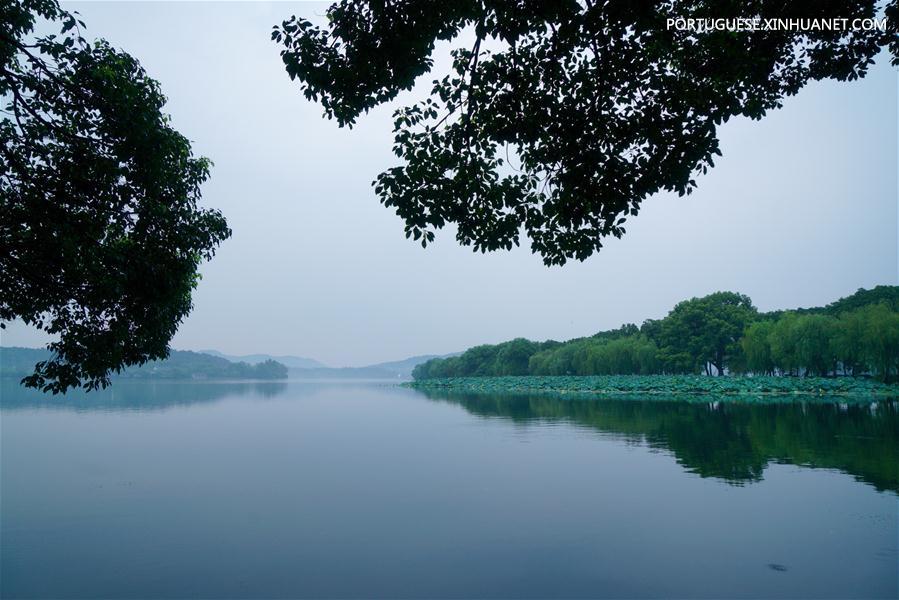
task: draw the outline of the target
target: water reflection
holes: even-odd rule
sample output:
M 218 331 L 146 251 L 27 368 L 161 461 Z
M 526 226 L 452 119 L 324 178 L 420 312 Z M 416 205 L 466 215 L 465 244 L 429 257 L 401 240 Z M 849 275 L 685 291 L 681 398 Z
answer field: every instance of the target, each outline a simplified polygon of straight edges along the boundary
M 689 471 L 737 485 L 760 481 L 770 462 L 840 470 L 882 491 L 899 492 L 899 400 L 880 400 L 867 403 L 748 403 L 713 401 L 706 403 L 628 399 L 561 398 L 550 395 L 498 395 L 431 390 L 417 392 L 432 400 L 457 404 L 478 417 L 507 419 L 516 423 L 567 423 L 637 444 L 672 452 L 679 463 Z M 42 409 L 84 412 L 152 412 L 198 404 L 209 404 L 231 397 L 266 400 L 284 395 L 290 385 L 290 398 L 308 397 L 334 385 L 347 387 L 345 383 L 308 383 L 293 385 L 283 382 L 143 382 L 117 381 L 109 388 L 88 393 L 78 390 L 57 397 L 21 387 L 16 380 L 0 379 L 0 406 L 5 411 Z
M 899 492 L 899 403 L 892 399 L 862 404 L 817 403 L 778 403 L 766 404 L 722 402 L 688 403 L 651 400 L 589 399 L 564 399 L 548 396 L 470 394 L 428 390 L 425 394 L 430 399 L 458 404 L 474 415 L 486 418 L 502 418 L 521 423 L 562 421 L 672 452 L 680 464 L 703 477 L 714 477 L 736 485 L 760 481 L 768 463 L 783 463 L 840 470 L 883 491 Z
M 565 400 L 551 397 L 435 396 L 432 402 L 415 390 L 382 384 L 307 382 L 117 382 L 105 392 L 52 397 L 5 385 L 0 422 L 0 598 L 79 598 L 638 597 L 896 597 L 896 406 L 686 404 L 667 402 Z M 840 469 L 839 474 L 812 469 L 765 466 L 778 461 Z
M 71 390 L 64 395 L 52 395 L 21 386 L 16 378 L 0 378 L 0 405 L 4 410 L 29 409 L 49 409 L 72 410 L 79 412 L 98 411 L 127 411 L 140 412 L 159 411 L 174 407 L 214 402 L 230 396 L 255 396 L 261 398 L 272 398 L 284 393 L 288 385 L 281 381 L 223 382 L 185 381 L 114 381 L 109 388 L 88 392 L 79 389 Z

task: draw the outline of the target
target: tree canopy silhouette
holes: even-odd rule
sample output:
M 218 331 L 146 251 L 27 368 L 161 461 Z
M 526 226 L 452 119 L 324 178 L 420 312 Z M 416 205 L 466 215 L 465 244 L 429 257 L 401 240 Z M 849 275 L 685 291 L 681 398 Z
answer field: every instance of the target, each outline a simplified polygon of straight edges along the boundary
M 452 73 L 434 82 L 428 99 L 395 112 L 393 150 L 403 163 L 380 174 L 374 184 L 379 200 L 405 220 L 405 233 L 427 246 L 437 230 L 453 222 L 458 242 L 484 252 L 518 246 L 522 230 L 547 265 L 583 260 L 602 248 L 604 237 L 623 235 L 625 219 L 638 213 L 642 201 L 662 189 L 688 195 L 696 186 L 694 176 L 712 167 L 719 150 L 717 127 L 735 115 L 759 119 L 813 79 L 851 80 L 863 76 L 882 46 L 899 56 L 896 28 L 899 11 L 895 0 L 884 7 L 873 0 L 731 2 L 723 0 L 653 2 L 625 0 L 454 0 L 343 0 L 328 8 L 326 29 L 294 16 L 273 29 L 272 38 L 284 46 L 281 53 L 288 75 L 341 126 L 352 126 L 361 114 L 407 90 L 432 67 L 435 43 L 455 39 L 467 29 L 473 32 L 472 44 L 452 50 Z M 875 18 L 883 9 L 888 16 L 887 31 L 840 30 L 684 31 L 668 27 L 668 18 L 832 18 Z
M 107 385 L 111 371 L 168 355 L 168 343 L 190 308 L 199 266 L 230 233 L 221 213 L 197 208 L 201 185 L 208 177 L 210 161 L 193 156 L 189 141 L 172 128 L 158 83 L 149 77 L 136 59 L 102 41 L 90 43 L 80 35 L 84 24 L 62 9 L 55 0 L 20 0 L 0 3 L 0 87 L 3 115 L 0 131 L 0 322 L 18 318 L 58 337 L 48 346 L 54 357 L 37 364 L 35 372 L 24 380 L 27 385 L 58 393 L 79 384 L 89 389 Z M 58 26 L 60 34 L 39 36 L 34 31 L 37 22 Z

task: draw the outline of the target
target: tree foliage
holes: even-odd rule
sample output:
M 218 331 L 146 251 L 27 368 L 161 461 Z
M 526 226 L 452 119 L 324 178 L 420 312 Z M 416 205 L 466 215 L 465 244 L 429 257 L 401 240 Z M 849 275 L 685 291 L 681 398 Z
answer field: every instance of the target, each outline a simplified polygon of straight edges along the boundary
M 660 371 L 658 348 L 654 342 L 639 333 L 611 339 L 595 338 L 588 338 L 534 354 L 530 360 L 529 374 L 538 375 L 605 375 L 618 374 L 627 375 L 654 374 Z
M 457 357 L 432 360 L 417 366 L 412 375 L 417 379 L 482 376 L 523 375 L 557 376 L 683 374 L 714 373 L 752 373 L 758 375 L 818 376 L 871 374 L 885 381 L 899 380 L 899 311 L 890 304 L 889 298 L 899 287 L 879 286 L 875 295 L 861 289 L 844 305 L 856 307 L 837 316 L 830 315 L 830 307 L 842 303 L 846 298 L 822 308 L 759 314 L 747 296 L 731 292 L 718 292 L 678 303 L 663 320 L 646 320 L 641 328 L 629 324 L 616 329 L 562 343 L 551 341 L 539 343 L 518 339 L 503 344 L 477 346 Z M 517 358 L 530 353 L 525 370 L 520 359 L 515 360 L 516 368 L 507 368 L 497 357 L 510 355 L 514 347 Z M 867 298 L 871 303 L 863 304 L 861 298 Z
M 756 315 L 757 311 L 747 296 L 731 292 L 718 292 L 702 298 L 694 298 L 677 304 L 663 321 L 659 337 L 662 346 L 670 355 L 678 357 L 678 362 L 688 366 L 688 373 L 710 365 L 714 366 L 718 374 L 722 374 L 735 355 L 741 351 L 739 343 L 745 327 Z M 687 365 L 682 357 L 693 358 L 693 364 Z
M 58 338 L 49 345 L 53 357 L 40 363 L 24 383 L 55 393 L 80 384 L 90 389 L 107 385 L 111 371 L 168 355 L 167 344 L 191 308 L 191 292 L 198 281 L 198 267 L 230 233 L 223 216 L 216 211 L 198 209 L 200 186 L 208 177 L 210 161 L 193 155 L 189 141 L 172 128 L 169 117 L 162 112 L 165 101 L 157 82 L 150 78 L 136 59 L 102 41 L 88 42 L 80 33 L 85 24 L 61 9 L 55 0 L 19 0 L 0 4 L 0 95 L 3 99 L 0 139 L 0 321 L 20 319 Z M 58 28 L 61 33 L 41 36 L 34 33 L 37 24 Z
M 746 328 L 741 343 L 745 359 L 744 368 L 749 371 L 768 376 L 774 372 L 775 365 L 772 355 L 771 346 L 769 340 L 774 326 L 773 322 L 766 320 L 754 322 Z
M 887 31 L 690 31 L 667 27 L 668 18 L 872 18 L 884 7 L 875 0 L 727 2 L 722 0 L 654 2 L 615 0 L 607 2 L 471 0 L 436 2 L 429 0 L 340 0 L 329 7 L 325 29 L 294 16 L 273 29 L 272 38 L 283 46 L 282 56 L 288 75 L 341 126 L 352 126 L 363 113 L 409 89 L 432 66 L 435 43 L 473 36 L 472 44 L 452 50 L 452 73 L 434 81 L 428 99 L 395 111 L 393 151 L 403 163 L 378 175 L 374 188 L 381 202 L 404 219 L 406 233 L 426 246 L 447 223 L 457 225 L 457 241 L 483 252 L 519 245 L 522 229 L 546 264 L 562 264 L 571 259 L 583 260 L 601 248 L 605 237 L 623 235 L 626 218 L 637 214 L 644 199 L 662 189 L 687 195 L 697 186 L 694 177 L 712 167 L 719 150 L 717 128 L 735 115 L 759 119 L 812 80 L 850 80 L 864 76 L 875 55 L 886 45 L 899 57 L 894 21 Z M 895 0 L 886 5 L 886 14 L 899 17 Z

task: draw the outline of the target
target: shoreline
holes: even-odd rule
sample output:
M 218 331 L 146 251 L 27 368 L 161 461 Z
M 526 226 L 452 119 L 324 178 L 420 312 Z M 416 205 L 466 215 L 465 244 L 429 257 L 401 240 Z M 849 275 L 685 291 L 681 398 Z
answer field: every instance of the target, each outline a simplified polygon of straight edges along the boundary
M 614 376 L 500 376 L 422 379 L 401 385 L 422 391 L 435 391 L 486 394 L 548 394 L 561 396 L 634 398 L 638 396 L 644 399 L 707 400 L 711 397 L 722 399 L 791 400 L 803 401 L 812 399 L 854 401 L 886 400 L 899 398 L 899 384 L 886 384 L 872 379 L 847 377 L 829 378 L 814 377 L 730 376 L 720 377 L 672 375 L 622 375 Z

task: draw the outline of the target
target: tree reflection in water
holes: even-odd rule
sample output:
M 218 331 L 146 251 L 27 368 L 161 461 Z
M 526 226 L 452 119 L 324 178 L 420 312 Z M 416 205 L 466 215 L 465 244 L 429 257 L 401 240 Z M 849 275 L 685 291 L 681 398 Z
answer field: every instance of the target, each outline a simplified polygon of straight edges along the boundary
M 564 399 L 547 395 L 488 395 L 429 390 L 423 393 L 430 399 L 458 404 L 474 415 L 486 418 L 502 418 L 521 423 L 532 421 L 562 421 L 672 452 L 679 464 L 703 477 L 714 477 L 735 485 L 760 481 L 767 465 L 772 462 L 841 470 L 883 491 L 899 492 L 899 401 L 885 400 L 850 404 L 814 402 L 747 403 L 715 401 L 705 403 L 630 399 Z

